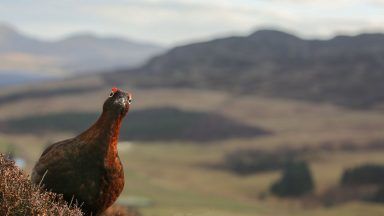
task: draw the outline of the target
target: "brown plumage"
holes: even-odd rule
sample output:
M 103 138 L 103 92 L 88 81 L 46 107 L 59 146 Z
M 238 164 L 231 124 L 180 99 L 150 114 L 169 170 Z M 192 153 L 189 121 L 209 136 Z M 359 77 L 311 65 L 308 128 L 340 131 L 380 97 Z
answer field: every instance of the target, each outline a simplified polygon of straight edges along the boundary
M 121 122 L 124 117 L 128 112 L 132 98 L 130 94 L 113 88 L 108 99 L 104 102 L 103 111 L 101 115 L 94 125 L 76 137 L 55 143 L 48 147 L 42 154 L 35 166 L 32 172 L 32 181 L 36 184 L 40 183 L 47 189 L 57 193 L 63 194 L 65 199 L 69 202 L 76 200 L 82 207 L 83 212 L 87 215 L 97 215 L 101 213 L 113 204 L 122 191 L 124 186 L 124 174 L 122 164 L 119 158 L 117 150 L 117 144 Z

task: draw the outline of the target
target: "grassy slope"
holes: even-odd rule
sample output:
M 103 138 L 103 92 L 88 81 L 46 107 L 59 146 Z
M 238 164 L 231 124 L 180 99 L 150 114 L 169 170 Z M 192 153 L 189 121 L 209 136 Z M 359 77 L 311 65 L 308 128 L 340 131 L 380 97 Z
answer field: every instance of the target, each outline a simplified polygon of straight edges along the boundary
M 197 147 L 191 143 L 148 143 L 142 144 L 136 143 L 128 150 L 120 153 L 126 169 L 126 187 L 121 199 L 123 201 L 133 196 L 144 197 L 153 201 L 154 205 L 140 209 L 146 215 L 163 216 L 176 215 L 200 215 L 204 216 L 223 215 L 247 216 L 254 215 L 363 215 L 384 215 L 384 207 L 365 203 L 352 203 L 328 209 L 323 208 L 309 209 L 300 208 L 298 202 L 290 200 L 278 200 L 272 197 L 262 200 L 258 199 L 259 194 L 266 191 L 270 183 L 279 177 L 279 173 L 275 172 L 242 177 L 220 170 L 213 170 L 202 167 L 201 164 L 220 161 L 226 152 L 240 148 L 274 148 L 278 146 L 299 146 L 310 145 L 314 146 L 329 142 L 335 145 L 347 141 L 352 141 L 362 145 L 367 142 L 378 139 L 384 139 L 384 115 L 376 112 L 347 110 L 332 106 L 247 96 L 235 96 L 218 92 L 191 90 L 186 89 L 178 91 L 169 89 L 141 90 L 133 89 L 135 100 L 133 109 L 138 110 L 146 108 L 168 106 L 189 110 L 217 112 L 251 125 L 261 126 L 275 132 L 275 136 L 253 139 L 232 139 Z M 108 89 L 98 91 L 64 96 L 18 101 L 0 106 L 1 119 L 5 119 L 17 116 L 26 116 L 38 113 L 48 113 L 66 111 L 99 111 Z M 323 155 L 311 163 L 319 193 L 329 186 L 336 185 L 343 168 L 370 161 L 384 163 L 383 152 L 366 152 L 336 152 Z M 49 141 L 59 140 L 70 136 L 70 134 L 45 134 L 39 137 L 31 135 L 5 135 L 0 135 L 3 140 L 14 143 L 19 151 L 32 164 L 38 157 L 44 144 Z M 129 124 L 129 117 L 125 124 Z
M 264 200 L 258 200 L 259 193 L 266 191 L 270 183 L 278 177 L 278 173 L 267 173 L 242 177 L 220 170 L 212 170 L 199 166 L 205 162 L 220 161 L 225 149 L 213 146 L 204 148 L 197 146 L 186 146 L 161 144 L 147 145 L 134 145 L 132 149 L 126 152 L 121 152 L 121 157 L 125 159 L 127 179 L 124 195 L 120 198 L 124 200 L 129 196 L 144 196 L 154 201 L 154 205 L 141 210 L 148 215 L 213 215 L 286 215 L 360 215 L 364 211 L 369 215 L 381 215 L 384 211 L 384 206 L 361 203 L 352 203 L 327 209 L 320 207 L 313 209 L 299 208 L 299 203 L 291 200 L 278 200 L 270 196 Z M 319 188 L 318 193 L 324 188 L 337 184 L 343 168 L 355 165 L 365 161 L 372 161 L 384 163 L 383 153 L 371 152 L 362 153 L 333 153 L 326 156 L 320 161 L 316 161 L 310 165 L 315 176 L 315 181 Z

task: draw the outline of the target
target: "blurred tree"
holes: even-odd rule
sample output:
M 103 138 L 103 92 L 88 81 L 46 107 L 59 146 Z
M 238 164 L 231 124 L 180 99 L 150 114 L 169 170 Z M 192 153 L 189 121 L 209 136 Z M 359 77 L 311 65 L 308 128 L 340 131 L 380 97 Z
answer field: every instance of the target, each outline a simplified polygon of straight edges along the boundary
M 282 178 L 273 184 L 270 189 L 272 193 L 282 197 L 287 196 L 300 196 L 307 193 L 313 191 L 314 187 L 314 183 L 312 177 L 311 172 L 306 162 L 302 161 L 295 161 L 297 162 L 292 161 L 292 162 L 287 163 L 284 169 Z
M 344 185 L 354 185 L 373 184 L 383 184 L 384 176 L 384 165 L 366 164 L 357 167 L 345 170 L 342 176 L 341 180 L 341 184 Z

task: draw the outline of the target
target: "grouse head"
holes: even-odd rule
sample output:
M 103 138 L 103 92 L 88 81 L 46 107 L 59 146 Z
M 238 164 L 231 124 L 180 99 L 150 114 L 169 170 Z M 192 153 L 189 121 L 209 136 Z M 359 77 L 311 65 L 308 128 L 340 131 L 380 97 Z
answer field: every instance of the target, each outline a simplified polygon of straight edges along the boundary
M 113 88 L 112 88 L 108 98 L 107 99 L 104 103 L 103 107 L 103 111 L 120 116 L 120 117 L 124 117 L 128 111 L 132 102 L 132 96 L 130 93 L 122 91 L 115 87 Z

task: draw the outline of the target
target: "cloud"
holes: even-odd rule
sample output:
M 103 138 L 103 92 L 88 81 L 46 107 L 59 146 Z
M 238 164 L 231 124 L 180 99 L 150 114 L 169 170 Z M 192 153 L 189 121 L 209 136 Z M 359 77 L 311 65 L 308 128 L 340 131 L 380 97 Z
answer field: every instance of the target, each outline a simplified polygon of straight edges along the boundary
M 274 27 L 288 29 L 305 37 L 329 37 L 338 32 L 353 33 L 364 30 L 383 30 L 384 26 L 381 22 L 384 12 L 378 5 L 384 5 L 384 0 L 251 0 L 240 0 L 236 1 L 230 0 L 162 0 L 84 0 L 80 1 L 72 0 L 59 1 L 39 0 L 22 2 L 16 1 L 10 1 L 0 5 L 0 12 L 5 21 L 16 24 L 28 32 L 47 37 L 56 37 L 60 35 L 72 33 L 80 30 L 96 32 L 100 34 L 112 34 L 123 35 L 142 40 L 148 40 L 168 44 L 181 43 L 235 33 L 240 34 L 245 34 L 257 28 L 264 27 Z
M 136 3 L 124 4 L 119 4 L 97 5 L 86 9 L 87 13 L 92 13 L 112 23 L 113 22 L 117 25 L 122 26 L 133 35 L 144 35 L 145 31 L 149 37 L 156 36 L 155 40 L 167 40 L 181 41 L 189 38 L 204 37 L 210 34 L 215 34 L 232 31 L 237 31 L 247 29 L 257 23 L 257 19 L 261 20 L 262 12 L 254 8 L 245 8 L 239 7 L 233 8 L 223 5 L 205 4 L 187 1 L 182 3 L 174 1 L 164 2 L 160 3 L 151 1 L 141 1 Z

